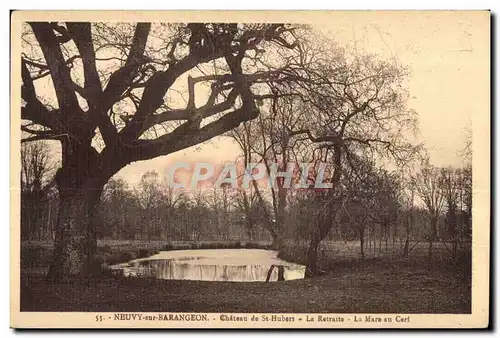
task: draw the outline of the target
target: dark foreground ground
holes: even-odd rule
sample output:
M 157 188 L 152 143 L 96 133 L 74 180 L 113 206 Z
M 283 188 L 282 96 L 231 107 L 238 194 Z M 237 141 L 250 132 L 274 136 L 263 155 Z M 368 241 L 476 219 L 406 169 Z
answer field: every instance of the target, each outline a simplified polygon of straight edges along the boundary
M 365 261 L 338 261 L 327 275 L 305 280 L 267 283 L 213 282 L 174 281 L 145 279 L 105 278 L 90 282 L 76 281 L 52 285 L 39 275 L 23 274 L 21 280 L 21 311 L 70 311 L 191 312 L 275 312 L 302 313 L 306 312 L 359 313 L 471 313 L 471 299 L 470 268 L 461 264 L 453 265 L 445 259 L 438 259 L 432 264 L 420 258 L 401 260 L 390 260 L 373 258 Z

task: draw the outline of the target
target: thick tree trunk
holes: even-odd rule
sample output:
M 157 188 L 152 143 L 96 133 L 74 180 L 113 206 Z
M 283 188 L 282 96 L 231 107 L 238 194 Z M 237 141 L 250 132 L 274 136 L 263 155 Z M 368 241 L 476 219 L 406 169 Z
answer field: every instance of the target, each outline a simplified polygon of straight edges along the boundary
M 317 230 L 313 235 L 310 242 L 307 254 L 306 271 L 306 277 L 312 277 L 318 275 L 317 258 L 317 251 L 320 243 L 327 237 L 333 226 L 333 222 L 332 221 L 334 213 L 330 208 L 324 216 L 320 218 L 320 224 Z
M 60 190 L 60 202 L 52 262 L 47 277 L 48 279 L 63 280 L 73 276 L 90 277 L 97 272 L 94 259 L 97 244 L 96 231 L 96 208 L 99 203 L 103 185 L 98 186 L 97 184 L 89 182 L 77 189 L 67 190 Z
M 324 216 L 320 218 L 320 224 L 317 230 L 313 235 L 310 242 L 307 254 L 306 271 L 306 277 L 312 277 L 318 275 L 317 258 L 317 251 L 320 243 L 326 238 L 328 234 L 331 230 L 333 226 L 333 222 L 332 221 L 334 213 L 330 208 Z
M 94 259 L 96 248 L 96 208 L 99 203 L 103 188 L 108 179 L 124 165 L 114 157 L 116 153 L 111 152 L 114 156 L 103 157 L 90 145 L 94 132 L 92 127 L 80 122 L 72 124 L 72 134 L 79 136 L 62 140 L 62 164 L 55 176 L 59 195 L 59 206 L 52 262 L 47 275 L 47 279 L 58 280 L 64 280 L 76 275 L 82 278 L 89 277 L 95 272 Z
M 318 273 L 317 260 L 317 250 L 320 243 L 327 237 L 333 226 L 333 222 L 338 210 L 334 206 L 333 202 L 336 195 L 336 190 L 339 184 L 341 176 L 341 161 L 342 147 L 340 143 L 336 143 L 333 147 L 334 151 L 334 161 L 333 161 L 335 168 L 332 178 L 332 188 L 328 191 L 327 196 L 317 195 L 318 206 L 323 204 L 326 196 L 326 203 L 324 210 L 324 213 L 319 216 L 316 230 L 313 234 L 310 243 L 307 255 L 306 277 L 316 276 Z M 337 203 L 341 204 L 341 199 L 337 197 L 336 202 Z

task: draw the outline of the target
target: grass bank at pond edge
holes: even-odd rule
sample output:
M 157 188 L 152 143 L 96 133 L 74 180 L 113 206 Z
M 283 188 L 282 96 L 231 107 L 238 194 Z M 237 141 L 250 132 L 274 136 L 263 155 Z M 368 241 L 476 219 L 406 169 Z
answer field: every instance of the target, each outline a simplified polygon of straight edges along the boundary
M 471 313 L 470 283 L 455 273 L 441 269 L 428 270 L 409 265 L 382 268 L 368 264 L 353 270 L 338 270 L 329 274 L 311 279 L 269 283 L 181 281 L 132 278 L 106 278 L 85 282 L 80 279 L 64 283 L 49 283 L 41 276 L 25 276 L 21 278 L 21 311 L 103 311 L 208 312 L 240 312 L 337 313 Z
M 111 311 L 220 312 L 375 313 L 471 313 L 471 283 L 470 258 L 451 262 L 448 256 L 438 251 L 433 261 L 422 255 L 426 246 L 407 259 L 391 259 L 387 257 L 369 257 L 363 261 L 356 257 L 356 248 L 348 249 L 336 243 L 330 243 L 337 251 L 327 251 L 318 255 L 318 266 L 326 271 L 325 275 L 310 279 L 268 283 L 179 281 L 136 278 L 113 278 L 108 276 L 88 281 L 77 279 L 62 283 L 52 283 L 45 280 L 42 273 L 31 273 L 26 263 L 37 264 L 44 261 L 47 267 L 50 259 L 51 245 L 30 243 L 23 246 L 24 257 L 21 280 L 21 311 Z M 144 243 L 117 241 L 108 241 L 99 243 L 99 254 L 108 265 L 123 262 L 142 255 L 146 257 L 162 250 L 235 248 L 239 247 L 265 249 L 269 248 L 269 243 L 248 244 L 233 242 L 174 243 L 156 242 Z M 296 247 L 287 247 L 278 255 L 283 259 L 297 263 L 303 263 L 300 253 Z M 45 257 L 34 257 L 36 253 L 43 253 Z M 26 254 L 31 255 L 32 260 L 28 261 Z
M 190 242 L 176 241 L 172 242 L 160 241 L 131 241 L 109 240 L 98 241 L 96 257 L 97 263 L 103 267 L 116 264 L 127 262 L 134 259 L 148 257 L 162 251 L 182 250 L 209 249 L 258 249 L 271 250 L 271 242 L 218 241 L 210 241 Z M 43 274 L 48 269 L 52 255 L 52 244 L 48 241 L 33 241 L 21 243 L 21 270 L 25 273 L 34 273 Z

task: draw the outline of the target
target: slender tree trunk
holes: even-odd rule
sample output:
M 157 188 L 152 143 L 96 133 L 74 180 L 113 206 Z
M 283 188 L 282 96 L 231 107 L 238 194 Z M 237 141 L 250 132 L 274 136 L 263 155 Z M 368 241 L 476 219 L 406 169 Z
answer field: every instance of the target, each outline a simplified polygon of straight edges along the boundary
M 453 241 L 452 253 L 453 259 L 455 262 L 457 258 L 458 239 L 458 238 L 455 234 Z
M 47 237 L 48 239 L 52 238 L 52 228 L 50 223 L 51 217 L 51 200 L 49 197 L 48 208 L 47 225 L 47 233 L 48 233 Z
M 433 243 L 435 242 L 437 235 L 437 226 L 438 218 L 437 216 L 433 216 L 431 220 L 431 228 L 429 241 L 428 254 L 429 259 L 432 259 L 433 255 Z
M 408 258 L 409 254 L 410 236 L 410 220 L 407 220 L 406 227 L 406 234 L 404 247 L 402 251 L 402 257 L 404 258 Z
M 382 248 L 382 244 L 383 236 L 382 231 L 379 236 L 379 249 L 378 254 L 379 258 L 381 256 Z
M 405 240 L 405 242 L 402 255 L 403 258 L 408 258 L 409 254 L 409 236 L 407 236 Z
M 398 230 L 398 225 L 400 220 L 399 217 L 397 217 L 395 222 L 393 225 L 393 230 L 391 234 L 392 238 L 392 252 L 393 260 L 396 256 L 396 251 L 395 246 L 396 248 L 396 241 L 398 237 L 399 239 Z
M 385 247 L 385 249 L 386 253 L 388 250 L 388 242 L 389 234 L 388 227 L 386 224 L 384 230 Z
M 151 241 L 151 235 L 154 230 L 154 221 L 152 215 L 151 208 L 152 207 L 148 206 L 148 222 L 146 230 L 147 234 L 147 237 L 148 241 Z
M 457 217 L 456 210 L 456 208 L 451 208 L 450 212 L 449 210 L 450 216 L 450 225 L 451 229 L 450 229 L 452 244 L 452 257 L 454 261 L 455 261 L 457 257 L 458 237 L 458 227 L 457 222 L 459 221 Z
M 362 225 L 361 224 L 359 233 L 360 239 L 361 258 L 363 261 L 365 257 L 364 250 L 364 226 Z
M 368 239 L 369 251 L 372 252 L 372 232 L 371 227 L 368 231 Z
M 321 239 L 319 235 L 315 235 L 311 240 L 309 245 L 307 254 L 306 277 L 312 277 L 317 275 L 318 273 L 317 260 L 317 253 L 318 247 L 322 239 Z
M 273 230 L 274 231 L 270 231 L 272 237 L 272 241 L 271 248 L 274 250 L 278 251 L 283 248 L 284 244 L 284 242 L 283 238 L 280 233 L 277 232 Z
M 252 217 L 249 212 L 246 213 L 245 228 L 246 228 L 245 230 L 247 234 L 249 240 L 252 241 L 254 238 L 254 234 L 255 230 L 253 227 L 253 222 L 251 217 Z
M 119 230 L 117 233 L 117 239 L 124 238 L 125 220 L 125 214 L 123 206 L 123 202 L 120 203 L 121 207 L 121 226 L 119 226 Z
M 403 258 L 408 258 L 409 255 L 410 235 L 412 229 L 413 221 L 413 207 L 412 207 L 409 214 L 406 219 L 405 226 L 406 230 L 406 234 L 405 243 L 402 255 Z M 413 202 L 413 197 L 412 200 Z

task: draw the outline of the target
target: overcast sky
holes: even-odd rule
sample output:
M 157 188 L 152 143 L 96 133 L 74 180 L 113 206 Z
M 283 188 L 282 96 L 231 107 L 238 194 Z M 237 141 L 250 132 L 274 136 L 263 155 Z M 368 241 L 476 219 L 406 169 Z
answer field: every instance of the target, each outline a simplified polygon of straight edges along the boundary
M 411 71 L 409 82 L 410 99 L 408 103 L 409 108 L 415 110 L 419 116 L 419 127 L 418 142 L 424 142 L 433 163 L 438 166 L 460 166 L 461 160 L 457 153 L 464 147 L 466 127 L 474 129 L 474 117 L 478 114 L 488 114 L 489 110 L 490 53 L 489 46 L 489 12 L 444 11 L 398 12 L 363 11 L 350 12 L 321 12 L 289 15 L 290 21 L 314 22 L 314 28 L 337 42 L 340 46 L 355 47 L 360 51 L 379 54 L 380 58 L 398 58 L 401 64 L 408 66 Z M 139 181 L 141 175 L 150 169 L 163 173 L 168 164 L 177 161 L 208 161 L 214 163 L 234 161 L 240 152 L 236 144 L 228 137 L 217 137 L 207 143 L 172 154 L 147 161 L 132 163 L 120 171 L 115 177 L 123 178 L 133 184 Z M 46 98 L 55 97 L 53 88 L 47 77 L 45 81 L 37 81 L 37 91 Z M 234 20 L 238 20 L 244 13 L 234 14 Z
M 419 115 L 419 131 L 418 140 L 424 142 L 434 164 L 439 166 L 460 165 L 461 160 L 457 153 L 464 147 L 465 128 L 473 126 L 474 114 L 489 111 L 489 23 L 484 13 L 472 12 L 352 12 L 350 13 L 333 13 L 331 19 L 315 27 L 342 45 L 351 45 L 355 42 L 358 49 L 378 54 L 383 58 L 397 57 L 403 65 L 409 66 L 412 74 L 409 83 L 410 96 L 409 107 L 416 110 Z M 155 170 L 162 173 L 167 165 L 175 161 L 200 161 L 221 162 L 233 160 L 239 155 L 239 148 L 228 137 L 218 137 L 208 143 L 149 161 L 133 163 L 121 170 L 116 177 L 121 177 L 132 183 L 137 182 L 142 174 L 148 170 Z

